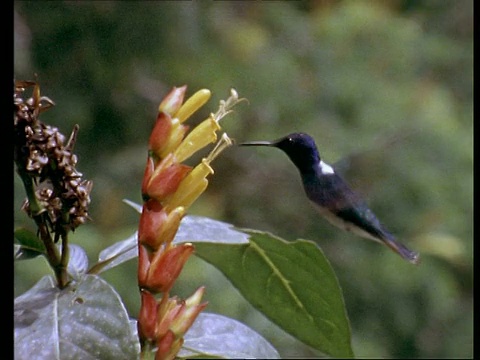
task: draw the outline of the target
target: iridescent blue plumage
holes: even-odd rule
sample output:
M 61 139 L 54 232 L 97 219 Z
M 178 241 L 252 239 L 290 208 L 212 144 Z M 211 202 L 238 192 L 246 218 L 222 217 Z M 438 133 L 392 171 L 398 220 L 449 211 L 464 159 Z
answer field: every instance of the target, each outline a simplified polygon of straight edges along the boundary
M 386 245 L 405 259 L 415 264 L 419 262 L 419 254 L 411 250 L 396 240 L 394 236 L 383 226 L 375 215 L 368 207 L 365 201 L 347 185 L 345 181 L 336 173 L 332 167 L 322 161 L 313 138 L 303 133 L 294 133 L 272 142 L 261 141 L 242 143 L 243 146 L 269 146 L 276 147 L 284 151 L 299 170 L 305 191 L 307 196 L 322 216 L 335 226 L 354 233 L 362 237 L 377 241 Z

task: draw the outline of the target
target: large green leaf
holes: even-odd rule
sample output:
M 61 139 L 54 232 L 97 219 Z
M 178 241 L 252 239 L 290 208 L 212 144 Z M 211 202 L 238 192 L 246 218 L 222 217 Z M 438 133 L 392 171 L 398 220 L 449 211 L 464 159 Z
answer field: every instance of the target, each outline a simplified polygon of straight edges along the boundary
M 287 242 L 270 234 L 251 230 L 238 230 L 229 224 L 202 217 L 184 217 L 174 242 L 178 243 L 187 241 L 195 243 L 196 254 L 222 271 L 227 277 L 240 291 L 248 301 L 283 329 L 305 343 L 331 356 L 338 357 L 353 357 L 349 324 L 341 290 L 334 272 L 324 255 L 314 242 L 303 240 Z M 136 235 L 112 246 L 102 252 L 99 261 L 105 265 L 104 270 L 136 256 Z
M 264 359 L 279 358 L 279 354 L 273 347 L 273 346 L 257 333 L 245 325 L 233 319 L 221 315 L 208 313 L 200 313 L 192 326 L 185 335 L 183 347 L 177 356 L 181 358 L 208 358 L 217 357 L 231 359 L 238 359 L 255 358 Z
M 340 287 L 334 272 L 326 258 L 316 244 L 310 241 L 300 240 L 288 242 L 267 233 L 250 230 L 244 230 L 250 236 L 249 243 L 233 245 L 218 243 L 195 243 L 196 252 L 198 256 L 216 267 L 223 273 L 251 304 L 284 330 L 305 343 L 333 357 L 353 357 L 350 328 Z
M 56 289 L 54 280 L 50 276 L 43 277 L 32 289 L 15 299 L 14 308 L 15 359 L 137 359 L 140 349 L 136 332 L 130 323 L 127 312 L 118 295 L 111 286 L 99 277 L 92 275 L 87 275 L 82 277 L 81 281 L 74 282 L 63 290 Z

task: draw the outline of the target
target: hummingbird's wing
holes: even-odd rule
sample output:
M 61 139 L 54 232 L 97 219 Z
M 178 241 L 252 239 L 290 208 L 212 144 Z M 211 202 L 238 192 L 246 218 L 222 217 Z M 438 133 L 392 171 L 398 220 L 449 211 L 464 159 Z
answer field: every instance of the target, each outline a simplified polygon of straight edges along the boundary
M 345 230 L 354 232 L 361 236 L 380 241 L 385 236 L 387 232 L 374 214 L 368 207 L 365 201 L 349 187 L 347 183 L 336 173 L 326 175 L 316 176 L 304 179 L 304 186 L 308 197 L 316 206 L 322 215 L 335 225 L 340 227 Z
M 350 153 L 340 159 L 331 165 L 335 170 L 336 173 L 344 179 L 348 179 L 348 182 L 356 192 L 368 198 L 375 197 L 375 193 L 376 185 L 383 180 L 386 180 L 394 170 L 392 167 L 392 158 L 396 152 L 401 151 L 400 147 L 408 147 L 411 137 L 415 133 L 409 128 L 402 127 L 391 132 L 379 134 L 377 139 L 371 143 L 372 145 Z
M 319 212 L 332 224 L 342 229 L 355 233 L 356 235 L 383 243 L 407 260 L 413 263 L 417 263 L 419 259 L 418 253 L 412 251 L 397 241 L 393 235 L 384 227 L 362 198 L 350 188 L 346 182 L 338 174 L 334 173 L 329 175 L 316 176 L 309 178 L 304 178 L 304 185 L 307 195 L 316 207 Z

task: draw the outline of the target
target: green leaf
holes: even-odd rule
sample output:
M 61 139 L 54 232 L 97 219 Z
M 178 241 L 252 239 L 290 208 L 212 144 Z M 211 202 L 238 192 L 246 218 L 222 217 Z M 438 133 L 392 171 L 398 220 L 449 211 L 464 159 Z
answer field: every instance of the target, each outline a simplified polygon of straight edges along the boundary
M 257 333 L 245 325 L 233 319 L 220 315 L 208 313 L 200 313 L 192 326 L 185 335 L 185 340 L 182 348 L 177 357 L 190 358 L 195 357 L 210 358 L 215 357 L 231 359 L 236 359 L 257 358 L 264 359 L 279 358 L 278 352 L 274 349 L 272 345 Z
M 99 277 L 91 275 L 85 275 L 80 282 L 74 282 L 62 291 L 55 287 L 55 282 L 51 276 L 44 277 L 31 289 L 14 300 L 14 329 L 15 341 L 14 350 L 16 359 L 135 359 L 139 357 L 140 347 L 135 329 L 131 326 L 127 312 L 118 295 L 111 286 Z
M 45 247 L 42 241 L 37 237 L 35 233 L 31 231 L 24 228 L 19 228 L 14 231 L 14 238 L 20 245 L 15 247 L 14 256 L 15 260 L 21 260 L 30 259 L 35 257 L 46 253 Z
M 251 304 L 284 330 L 303 342 L 333 357 L 353 357 L 350 328 L 341 290 L 334 272 L 326 258 L 316 244 L 310 241 L 302 240 L 287 242 L 268 233 L 250 230 L 243 230 L 250 235 L 250 244 L 230 245 L 215 243 L 195 243 L 196 255 L 218 268 L 223 273 Z

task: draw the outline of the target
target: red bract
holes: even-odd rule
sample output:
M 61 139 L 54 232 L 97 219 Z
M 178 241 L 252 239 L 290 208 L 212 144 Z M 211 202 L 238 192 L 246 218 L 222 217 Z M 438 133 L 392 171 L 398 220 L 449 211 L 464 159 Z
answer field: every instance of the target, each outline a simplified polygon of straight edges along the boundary
M 141 306 L 138 321 L 138 326 L 139 336 L 142 341 L 155 339 L 156 329 L 157 310 L 158 306 L 155 298 L 150 292 L 146 291 L 141 291 Z
M 150 136 L 148 144 L 149 146 L 149 151 L 150 151 L 156 154 L 160 153 L 167 142 L 168 138 L 170 135 L 172 128 L 172 123 L 170 115 L 163 112 L 160 112 L 157 117 L 155 124 Z
M 157 351 L 155 356 L 155 360 L 171 360 L 175 359 L 178 352 L 183 344 L 183 338 L 177 339 L 174 334 L 170 329 L 166 335 L 158 339 L 157 344 Z
M 149 180 L 145 188 L 145 193 L 149 198 L 153 198 L 160 202 L 170 195 L 174 194 L 184 177 L 191 171 L 191 167 L 186 165 L 173 163 L 169 166 L 158 171 L 154 171 Z
M 161 240 L 159 235 L 166 219 L 168 216 L 166 212 L 163 208 L 161 204 L 154 200 L 151 199 L 144 203 L 142 213 L 140 217 L 139 229 L 138 234 L 138 241 L 143 245 L 147 245 L 151 248 L 157 248 Z
M 152 258 L 145 282 L 142 286 L 153 292 L 168 292 L 171 288 L 181 271 L 189 256 L 193 253 L 194 249 L 193 245 L 189 243 L 185 243 L 176 246 L 172 246 L 166 250 L 160 250 L 155 253 Z
M 159 112 L 164 112 L 171 115 L 175 114 L 179 110 L 182 105 L 185 94 L 187 87 L 186 85 L 179 87 L 174 87 L 161 102 L 159 106 Z

